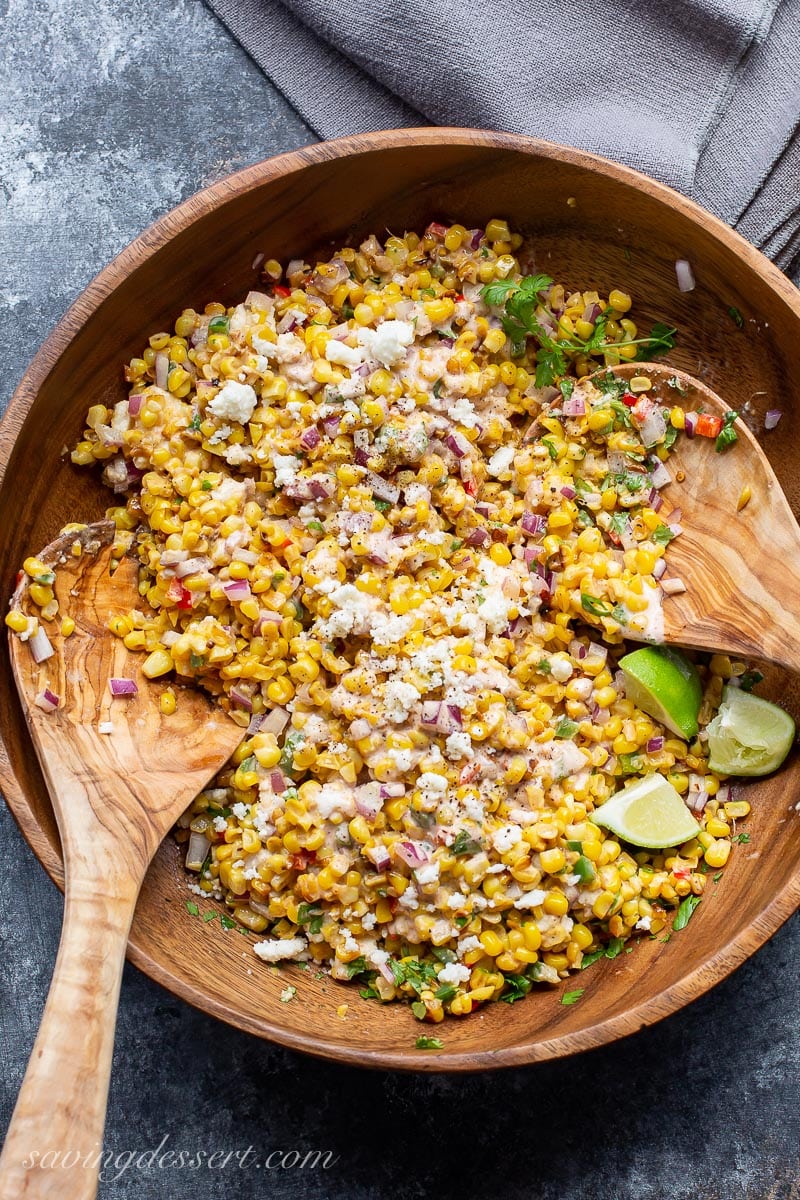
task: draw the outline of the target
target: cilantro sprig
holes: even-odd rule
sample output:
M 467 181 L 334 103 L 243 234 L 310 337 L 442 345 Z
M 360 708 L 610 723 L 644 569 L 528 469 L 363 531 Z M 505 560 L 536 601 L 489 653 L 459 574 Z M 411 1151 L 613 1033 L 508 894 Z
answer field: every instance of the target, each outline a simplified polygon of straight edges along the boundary
M 674 346 L 676 329 L 660 322 L 653 326 L 650 336 L 618 342 L 607 341 L 607 317 L 602 313 L 596 318 L 592 332 L 586 339 L 574 334 L 557 340 L 542 324 L 537 311 L 542 310 L 557 323 L 558 318 L 548 310 L 541 295 L 553 285 L 552 278 L 541 273 L 516 280 L 498 280 L 486 285 L 481 292 L 482 298 L 490 307 L 502 309 L 501 323 L 511 343 L 512 356 L 523 354 L 529 336 L 537 341 L 535 381 L 538 387 L 552 386 L 567 373 L 570 357 L 618 349 L 622 346 L 638 346 L 637 359 L 648 359 L 664 353 Z

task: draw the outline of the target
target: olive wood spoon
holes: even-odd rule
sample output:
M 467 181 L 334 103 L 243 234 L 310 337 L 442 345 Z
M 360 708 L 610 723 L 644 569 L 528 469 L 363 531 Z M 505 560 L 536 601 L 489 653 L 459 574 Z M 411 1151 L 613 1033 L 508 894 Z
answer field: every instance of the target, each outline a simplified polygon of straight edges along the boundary
M 97 1173 L 104 1125 L 120 983 L 131 920 L 142 881 L 159 844 L 195 796 L 228 759 L 242 739 L 242 730 L 199 689 L 178 689 L 177 711 L 170 716 L 161 715 L 157 687 L 141 676 L 141 659 L 107 630 L 109 618 L 140 605 L 135 562 L 125 558 L 112 576 L 109 571 L 113 524 L 105 522 L 59 538 L 38 557 L 56 569 L 55 589 L 61 613 L 75 618 L 75 632 L 66 639 L 58 634 L 56 621 L 45 626 L 57 653 L 37 666 L 29 646 L 11 634 L 10 654 L 15 680 L 58 823 L 65 864 L 65 907 L 61 941 L 45 1009 L 0 1160 L 0 1199 L 7 1200 L 54 1198 L 61 1200 L 89 1200 L 96 1195 Z M 47 1151 L 70 1152 L 71 1169 L 30 1166 Z M 140 689 L 134 697 L 112 698 L 109 681 L 113 678 L 134 679 Z M 46 686 L 61 699 L 56 711 L 44 712 L 33 700 Z M 19 586 L 13 603 L 25 608 L 25 580 Z M 83 548 L 78 558 L 71 551 L 77 539 Z M 100 733 L 100 724 L 109 722 L 114 732 Z
M 719 454 L 712 439 L 680 437 L 666 465 L 674 481 L 663 490 L 664 505 L 659 514 L 668 521 L 670 512 L 680 507 L 681 534 L 666 548 L 667 579 L 680 579 L 687 591 L 663 597 L 664 641 L 690 648 L 712 650 L 769 661 L 800 672 L 800 529 L 779 483 L 759 443 L 741 419 L 734 424 L 739 441 Z M 686 411 L 702 411 L 723 417 L 731 409 L 716 393 L 692 376 L 663 364 L 631 363 L 611 368 L 615 376 L 625 380 L 646 375 L 654 386 L 646 394 L 668 407 L 678 405 Z M 750 499 L 739 509 L 744 486 L 750 487 Z

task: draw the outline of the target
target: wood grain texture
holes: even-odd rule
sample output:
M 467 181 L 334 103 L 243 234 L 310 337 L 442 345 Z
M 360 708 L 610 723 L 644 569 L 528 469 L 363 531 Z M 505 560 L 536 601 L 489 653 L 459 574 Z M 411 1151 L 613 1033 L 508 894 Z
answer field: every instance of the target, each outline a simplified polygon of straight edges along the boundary
M 257 282 L 251 264 L 257 251 L 285 260 L 360 234 L 422 226 L 433 217 L 482 226 L 491 216 L 505 216 L 531 240 L 536 267 L 576 287 L 623 287 L 635 296 L 634 318 L 645 332 L 656 319 L 679 326 L 679 343 L 668 359 L 715 389 L 760 432 L 767 408 L 786 410 L 778 434 L 765 437 L 765 450 L 794 511 L 800 507 L 800 295 L 781 273 L 733 231 L 666 187 L 596 157 L 516 136 L 464 130 L 416 129 L 361 136 L 315 146 L 256 165 L 198 194 L 148 230 L 92 283 L 39 353 L 16 393 L 0 431 L 0 517 L 7 532 L 0 546 L 0 586 L 10 595 L 16 570 L 29 550 L 49 540 L 65 520 L 99 517 L 108 501 L 95 477 L 70 467 L 60 453 L 78 437 L 86 407 L 122 397 L 121 363 L 186 306 L 200 307 L 213 298 L 234 304 Z M 645 941 L 632 954 L 593 966 L 582 1002 L 565 1008 L 551 989 L 539 991 L 514 1006 L 491 1005 L 476 1019 L 445 1021 L 442 1052 L 414 1050 L 418 1026 L 403 1007 L 362 1003 L 354 990 L 291 968 L 279 978 L 258 968 L 245 939 L 188 915 L 177 847 L 166 840 L 145 879 L 131 931 L 128 956 L 146 972 L 185 1000 L 244 1030 L 317 1054 L 355 1063 L 433 1071 L 509 1066 L 572 1053 L 621 1037 L 676 1010 L 732 971 L 794 911 L 800 898 L 800 830 L 796 812 L 800 766 L 794 759 L 776 776 L 746 788 L 753 805 L 750 847 L 737 849 L 714 894 L 700 906 L 688 930 L 664 944 Z M 24 834 L 54 879 L 61 879 L 60 842 L 44 782 L 30 749 L 20 708 L 9 691 L 0 695 L 0 780 Z M 774 672 L 763 690 L 800 717 L 800 698 L 794 677 Z M 677 290 L 674 261 L 691 260 L 698 287 L 686 295 Z M 288 978 L 299 990 L 294 1004 L 280 1004 L 279 995 Z M 738 307 L 746 322 L 740 331 L 727 311 Z M 350 1003 L 344 1021 L 335 1012 L 342 1002 Z
M 158 845 L 188 804 L 229 757 L 241 739 L 241 730 L 204 694 L 191 688 L 180 691 L 176 714 L 163 718 L 158 705 L 158 688 L 141 676 L 141 657 L 130 653 L 107 629 L 108 618 L 139 606 L 137 566 L 125 559 L 113 575 L 108 573 L 114 526 L 108 522 L 89 527 L 77 536 L 85 551 L 77 558 L 71 551 L 76 534 L 59 539 L 39 556 L 57 570 L 55 589 L 61 611 L 75 617 L 76 631 L 66 639 L 56 633 L 56 623 L 46 626 L 57 653 L 37 666 L 27 644 L 9 635 L 11 665 L 37 756 L 52 799 L 64 854 L 66 898 L 62 936 L 48 1000 L 0 1160 L 1 1200 L 91 1199 L 96 1193 L 97 1169 L 82 1164 L 94 1158 L 103 1133 L 120 981 L 131 920 L 142 881 Z M 26 1167 L 34 1151 L 40 1158 L 49 1148 L 69 1152 L 77 1164 L 67 1171 Z M 112 697 L 108 683 L 111 678 L 134 678 L 140 691 L 133 697 Z M 57 711 L 47 713 L 33 702 L 46 686 L 61 700 Z M 15 604 L 27 608 L 24 579 L 16 591 Z M 114 726 L 111 734 L 100 731 L 105 723 Z
M 665 641 L 686 647 L 730 653 L 735 656 L 769 661 L 800 673 L 800 530 L 779 482 L 760 444 L 743 420 L 736 423 L 738 442 L 723 452 L 716 452 L 714 441 L 702 437 L 680 438 L 667 466 L 675 481 L 661 492 L 666 502 L 660 514 L 667 520 L 671 510 L 679 511 L 682 533 L 668 548 L 669 576 L 684 581 L 687 592 L 664 597 Z M 685 410 L 723 416 L 732 409 L 720 396 L 686 372 L 657 363 L 636 363 L 613 368 L 618 377 L 648 376 L 655 386 L 647 395 L 668 407 L 678 404 Z M 749 500 L 740 510 L 739 501 L 745 484 L 752 492 Z

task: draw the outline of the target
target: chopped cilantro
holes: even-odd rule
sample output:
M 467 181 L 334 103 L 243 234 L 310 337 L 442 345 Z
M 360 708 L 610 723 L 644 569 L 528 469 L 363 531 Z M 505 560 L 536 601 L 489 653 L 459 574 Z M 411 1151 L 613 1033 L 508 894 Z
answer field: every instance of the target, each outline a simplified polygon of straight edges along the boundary
M 205 666 L 205 660 L 204 656 L 198 655 L 191 651 L 190 656 L 190 667 L 193 669 L 200 669 Z
M 741 833 L 731 838 L 732 843 L 745 844 L 750 843 L 751 839 L 750 834 L 746 833 Z
M 628 775 L 638 773 L 642 768 L 642 760 L 639 754 L 635 752 L 628 754 L 621 754 L 617 757 L 622 775 Z
M 701 897 L 689 894 L 691 895 L 686 896 L 679 906 L 672 926 L 673 930 L 678 931 L 684 929 L 689 922 L 696 908 L 701 902 Z
M 670 425 L 668 425 L 662 444 L 664 448 L 668 450 L 671 449 L 677 439 L 678 433 L 678 429 Z
M 674 539 L 675 535 L 668 525 L 664 524 L 660 524 L 651 534 L 651 540 L 657 544 L 666 546 L 670 541 Z
M 201 423 L 201 415 L 199 411 L 196 411 L 193 415 L 192 419 L 188 426 L 188 429 L 194 432 L 199 432 Z
M 729 306 L 727 310 L 729 315 L 739 329 L 743 328 L 744 324 L 744 319 L 739 309 L 735 306 Z
M 453 855 L 458 856 L 475 854 L 482 849 L 481 844 L 470 836 L 466 830 L 460 829 L 450 848 Z
M 610 401 L 609 406 L 623 427 L 630 428 L 632 425 L 630 410 L 621 400 L 614 398 Z
M 551 674 L 551 665 L 550 661 L 546 659 L 541 659 L 535 668 L 540 674 L 547 675 Z
M 199 909 L 197 904 L 194 901 L 188 900 L 184 903 L 189 914 L 193 916 L 199 916 Z
M 571 1005 L 579 1001 L 585 992 L 585 988 L 580 988 L 564 993 L 561 997 L 560 1003 L 565 1006 Z
M 206 479 L 202 481 L 201 487 L 203 491 L 211 491 L 213 486 L 210 480 Z
M 324 529 L 322 522 L 316 519 L 308 520 L 307 525 L 306 524 L 307 529 L 322 533 Z
M 439 398 L 441 393 L 442 386 L 443 380 L 440 378 L 435 381 L 432 389 L 432 393 L 435 398 Z
M 457 960 L 457 956 L 454 951 L 446 947 L 432 947 L 432 955 L 439 961 L 446 964 L 454 962 Z
M 373 502 L 374 506 L 379 512 L 384 513 L 391 508 L 391 501 L 373 497 Z
M 425 1019 L 427 1015 L 427 1007 L 423 1001 L 416 1001 L 411 1004 L 411 1009 L 414 1016 L 421 1021 Z
M 584 955 L 581 964 L 581 970 L 585 969 L 592 965 L 597 961 L 606 957 L 606 947 L 602 947 Z
M 292 985 L 288 985 L 280 994 L 280 1003 L 288 1003 L 293 999 L 297 992 L 297 988 Z
M 764 677 L 760 670 L 755 669 L 746 672 L 739 677 L 739 685 L 743 691 L 752 691 L 753 687 L 762 681 Z
M 345 969 L 348 979 L 352 979 L 358 975 L 366 972 L 370 969 L 364 956 L 360 956 L 355 959 L 345 964 Z
M 371 986 L 359 989 L 359 995 L 365 999 L 380 999 L 379 994 L 375 988 Z
M 447 1002 L 455 997 L 457 993 L 457 990 L 455 986 L 451 984 L 443 984 L 434 993 L 435 998 L 443 1002 Z
M 208 334 L 226 334 L 229 330 L 229 320 L 228 316 L 218 315 L 211 318 L 208 324 Z
M 606 957 L 610 959 L 616 958 L 622 951 L 624 947 L 624 939 L 616 937 L 610 940 L 606 949 Z
M 210 910 L 203 914 L 203 919 L 204 923 L 208 923 L 216 919 L 218 915 L 217 910 Z
M 559 386 L 563 399 L 568 400 L 572 395 L 574 391 L 574 384 L 573 380 L 567 378 L 560 381 Z
M 440 1038 L 431 1036 L 421 1035 L 416 1039 L 415 1046 L 418 1049 L 442 1049 L 445 1045 Z
M 346 321 L 354 317 L 354 310 L 352 305 L 346 302 L 342 306 L 341 310 L 342 316 Z
M 546 447 L 551 460 L 555 461 L 558 457 L 558 451 L 552 439 L 550 438 L 542 438 L 541 443 Z
M 224 929 L 228 930 L 236 928 L 236 922 L 226 914 L 221 914 L 220 919 L 221 924 Z
M 391 958 L 388 964 L 397 987 L 407 984 L 418 994 L 430 988 L 436 981 L 437 976 L 433 964 L 413 957 L 404 957 L 403 962 Z
M 277 572 L 272 575 L 271 580 L 271 584 L 274 590 L 286 577 L 285 572 Z
M 298 908 L 296 920 L 297 925 L 307 924 L 317 917 L 322 915 L 321 910 L 313 904 L 309 903 L 301 903 Z
M 652 328 L 648 338 L 633 340 L 639 343 L 639 350 L 637 354 L 637 360 L 647 360 L 656 355 L 663 354 L 674 348 L 676 341 L 675 336 L 677 332 L 676 328 L 668 326 L 661 322 L 657 322 Z
M 528 994 L 531 989 L 532 985 L 531 981 L 523 975 L 515 975 L 505 974 L 504 979 L 508 990 L 504 991 L 500 998 L 504 1002 L 512 1004 L 521 999 Z
M 716 886 L 722 877 L 723 872 L 719 871 L 713 876 L 712 881 Z
M 469 922 L 469 917 L 465 915 L 461 915 L 456 917 L 454 923 L 458 928 L 462 928 Z

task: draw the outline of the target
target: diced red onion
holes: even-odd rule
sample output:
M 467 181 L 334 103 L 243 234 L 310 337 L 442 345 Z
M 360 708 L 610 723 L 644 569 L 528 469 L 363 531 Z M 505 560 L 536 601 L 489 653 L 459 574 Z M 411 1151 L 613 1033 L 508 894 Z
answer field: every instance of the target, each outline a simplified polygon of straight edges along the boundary
M 270 610 L 261 610 L 253 625 L 253 633 L 256 638 L 262 635 L 266 626 L 272 624 L 277 625 L 281 623 L 283 619 L 280 613 Z
M 574 396 L 574 395 L 563 401 L 562 406 L 562 411 L 565 416 L 576 417 L 584 416 L 586 409 L 586 404 L 585 399 L 581 396 Z
M 252 714 L 247 730 L 247 736 L 251 736 L 260 730 L 265 717 L 264 713 Z
M 333 439 L 338 435 L 340 427 L 340 417 L 334 415 L 324 418 L 322 422 L 324 431 L 329 438 Z
M 312 449 L 316 447 L 321 440 L 320 434 L 316 428 L 312 426 L 304 430 L 300 437 L 300 443 L 307 449 Z
M 582 319 L 587 322 L 594 323 L 601 312 L 600 303 L 594 302 L 586 305 L 584 311 Z
M 682 579 L 676 578 L 662 579 L 659 583 L 665 594 L 670 595 L 674 595 L 684 593 L 688 590 Z
M 489 505 L 485 504 L 477 504 L 474 506 L 477 514 L 487 518 L 490 516 L 490 509 Z
M 607 660 L 608 651 L 604 645 L 590 641 L 584 665 L 595 665 L 604 666 Z
M 660 510 L 663 504 L 663 498 L 656 488 L 652 488 L 648 497 L 648 504 L 656 513 Z
M 565 498 L 569 500 L 574 499 L 576 492 L 575 488 L 568 485 L 561 488 L 561 493 Z
M 273 298 L 263 292 L 252 290 L 245 296 L 245 306 L 263 311 L 267 311 L 273 307 Z
M 423 701 L 421 708 L 421 724 L 434 729 L 437 725 L 442 705 L 440 701 Z
M 663 749 L 664 741 L 665 740 L 663 736 L 656 736 L 649 739 L 646 745 L 646 751 L 649 753 L 657 753 Z
M 234 601 L 238 602 L 250 599 L 252 594 L 248 580 L 233 580 L 223 584 L 223 590 L 228 599 Z
M 544 518 L 541 515 L 526 511 L 523 512 L 520 524 L 523 531 L 534 536 L 538 535 L 544 530 L 546 523 Z
M 313 498 L 317 500 L 330 498 L 335 488 L 335 484 L 330 476 L 313 475 L 308 482 L 309 490 Z
M 468 533 L 465 539 L 465 545 L 478 547 L 486 545 L 491 539 L 488 531 L 484 528 L 476 528 Z
M 678 286 L 680 291 L 685 293 L 694 290 L 696 283 L 694 275 L 689 260 L 681 259 L 675 261 L 675 268 Z
M 137 393 L 128 397 L 128 411 L 131 416 L 137 416 L 140 411 L 143 399 L 143 395 Z
M 210 563 L 210 559 L 203 557 L 196 557 L 187 559 L 176 565 L 175 572 L 176 577 L 180 579 L 186 576 L 206 570 Z
M 369 459 L 369 455 L 367 450 L 357 446 L 354 451 L 354 461 L 356 465 L 366 467 Z
M 446 704 L 446 708 L 449 719 L 460 729 L 462 726 L 462 714 L 461 709 L 459 706 L 452 704 Z
M 442 345 L 453 346 L 455 343 L 455 339 L 451 337 L 440 335 L 440 339 L 439 344 Z
M 258 555 L 253 551 L 243 548 L 237 548 L 232 555 L 232 561 L 242 562 L 249 565 L 255 565 L 258 561 Z
M 449 434 L 445 441 L 446 445 L 456 456 L 460 460 L 466 457 L 470 451 L 470 444 L 466 438 L 456 431 Z
M 54 694 L 49 688 L 45 688 L 35 696 L 34 703 L 42 710 L 48 713 L 55 712 L 59 705 L 59 697 Z
M 668 526 L 674 538 L 678 536 L 683 533 L 683 527 L 681 524 L 671 520 Z
M 666 560 L 662 557 L 656 561 L 652 573 L 653 577 L 657 580 L 663 576 L 667 567 Z
M 156 354 L 154 362 L 155 370 L 155 380 L 156 386 L 163 390 L 167 389 L 167 381 L 169 369 L 169 357 L 165 352 L 161 351 Z
M 658 488 L 665 486 L 671 482 L 671 476 L 665 464 L 655 456 L 651 461 L 649 468 L 649 473 L 653 487 Z
M 112 696 L 118 697 L 125 696 L 132 696 L 138 694 L 138 687 L 136 683 L 133 679 L 125 678 L 110 678 L 109 685 Z
M 386 500 L 393 504 L 397 502 L 400 494 L 399 488 L 379 475 L 369 470 L 365 470 L 363 479 L 366 484 L 378 498 Z
M 282 772 L 278 770 L 275 770 L 270 773 L 269 779 L 271 788 L 275 794 L 281 794 L 285 791 L 287 786 L 285 778 Z
M 697 414 L 692 412 L 686 412 L 684 415 L 684 431 L 689 438 L 693 438 L 695 434 L 697 419 Z
M 480 229 L 470 230 L 470 239 L 469 246 L 472 251 L 477 250 L 484 235 L 484 231 Z
M 239 688 L 234 687 L 230 689 L 229 696 L 231 701 L 235 706 L 248 712 L 252 712 L 252 698 Z
M 409 841 L 395 842 L 392 848 L 396 856 L 412 869 L 425 864 L 430 861 L 430 852 L 425 849 L 420 843 Z
M 406 793 L 406 789 L 405 785 L 399 782 L 390 782 L 381 784 L 380 794 L 382 799 L 403 797 Z
M 782 410 L 772 409 L 767 411 L 765 418 L 765 429 L 769 431 L 775 428 L 783 415 Z
M 381 844 L 376 844 L 365 849 L 363 853 L 374 865 L 379 872 L 385 871 L 391 864 L 390 856 L 385 846 Z
M 30 637 L 28 642 L 34 661 L 38 664 L 48 659 L 53 656 L 55 652 L 53 647 L 43 628 L 40 624 L 35 633 Z
M 262 716 L 260 727 L 261 731 L 275 734 L 277 736 L 282 733 L 290 718 L 290 713 L 285 709 L 281 707 L 275 707 L 268 713 Z

